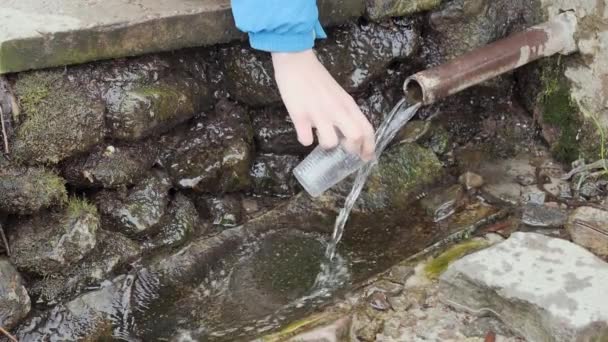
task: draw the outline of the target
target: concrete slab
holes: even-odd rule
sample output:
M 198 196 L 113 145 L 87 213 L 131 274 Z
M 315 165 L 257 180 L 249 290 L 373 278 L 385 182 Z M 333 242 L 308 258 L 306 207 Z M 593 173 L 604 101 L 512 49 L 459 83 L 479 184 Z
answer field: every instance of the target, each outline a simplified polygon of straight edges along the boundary
M 608 336 L 608 299 L 606 288 L 608 281 L 608 264 L 583 248 L 565 240 L 556 239 L 533 233 L 514 233 L 508 240 L 482 251 L 470 255 L 452 264 L 441 277 L 442 294 L 445 300 L 455 307 L 479 314 L 493 313 L 512 329 L 530 341 L 605 341 Z
M 230 8 L 230 0 L 10 0 L 5 0 L 0 3 L 0 74 L 26 70 L 82 63 L 96 60 L 138 55 L 155 52 L 223 43 L 246 37 L 235 28 Z M 319 2 L 324 23 L 335 23 L 364 14 L 364 0 L 325 0 Z

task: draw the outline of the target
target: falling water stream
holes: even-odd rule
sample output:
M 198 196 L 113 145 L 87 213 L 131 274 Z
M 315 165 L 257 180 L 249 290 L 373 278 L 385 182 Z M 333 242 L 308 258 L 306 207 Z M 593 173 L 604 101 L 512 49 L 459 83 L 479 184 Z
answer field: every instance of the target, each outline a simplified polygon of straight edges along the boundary
M 364 186 L 369 175 L 377 163 L 379 157 L 401 128 L 410 120 L 411 120 L 421 106 L 419 103 L 408 107 L 404 98 L 390 112 L 376 132 L 376 149 L 375 153 L 376 157 L 374 160 L 367 163 L 358 171 L 352 188 L 345 201 L 344 207 L 341 210 L 336 220 L 332 237 L 326 249 L 326 256 L 330 262 L 335 256 L 337 246 L 341 239 L 349 216 Z

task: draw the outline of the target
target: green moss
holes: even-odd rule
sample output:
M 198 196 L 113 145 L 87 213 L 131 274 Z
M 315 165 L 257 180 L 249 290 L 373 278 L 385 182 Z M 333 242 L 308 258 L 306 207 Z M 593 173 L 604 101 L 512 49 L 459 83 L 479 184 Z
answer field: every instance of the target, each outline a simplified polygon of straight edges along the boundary
M 62 205 L 66 203 L 68 199 L 66 190 L 65 185 L 65 180 L 54 173 L 44 170 L 42 170 L 34 175 L 34 186 L 36 193 L 41 195 L 46 195 L 48 198 L 47 203 L 52 204 L 57 204 Z
M 479 240 L 470 240 L 453 246 L 426 264 L 424 271 L 429 279 L 436 279 L 446 270 L 451 263 L 471 253 L 487 247 L 487 243 Z
M 194 113 L 194 107 L 191 99 L 180 89 L 166 85 L 152 85 L 136 89 L 132 92 L 146 99 L 150 104 L 150 112 L 154 113 L 154 117 L 161 121 L 166 121 L 175 118 L 176 114 L 180 112 L 187 112 Z
M 564 162 L 572 162 L 580 157 L 580 143 L 577 139 L 582 123 L 579 115 L 580 111 L 571 98 L 569 85 L 563 75 L 563 68 L 559 64 L 552 66 L 546 66 L 543 72 L 542 79 L 543 89 L 540 100 L 542 111 L 542 119 L 544 123 L 556 127 L 559 131 L 559 137 L 556 143 L 552 147 L 552 152 L 557 159 Z
M 21 108 L 20 123 L 17 129 L 14 144 L 15 156 L 19 161 L 30 164 L 34 163 L 55 164 L 73 154 L 86 151 L 95 143 L 101 140 L 103 133 L 103 110 L 83 95 L 82 90 L 73 85 L 58 71 L 40 71 L 21 74 L 15 83 L 15 91 Z
M 71 219 L 75 219 L 83 217 L 89 215 L 97 217 L 98 213 L 96 206 L 85 199 L 76 197 L 72 197 L 68 200 L 67 207 L 67 214 Z

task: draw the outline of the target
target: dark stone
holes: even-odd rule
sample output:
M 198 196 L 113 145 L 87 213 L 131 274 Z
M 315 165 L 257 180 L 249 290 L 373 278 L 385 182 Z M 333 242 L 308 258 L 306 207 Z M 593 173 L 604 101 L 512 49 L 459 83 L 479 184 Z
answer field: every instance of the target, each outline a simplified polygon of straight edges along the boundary
M 0 212 L 23 215 L 28 214 L 33 214 L 45 208 L 53 206 L 66 204 L 67 196 L 66 190 L 63 179 L 52 172 L 41 168 L 16 168 L 10 167 L 4 168 L 0 166 Z
M 169 190 L 171 186 L 170 178 L 161 172 L 154 172 L 128 191 L 113 192 L 105 190 L 95 195 L 94 199 L 98 206 L 102 215 L 103 228 L 111 230 L 118 231 L 127 235 L 148 234 L 149 230 L 157 225 L 166 212 L 169 201 Z
M 242 223 L 244 219 L 244 211 L 241 203 L 241 199 L 239 195 L 225 195 L 221 197 L 217 197 L 202 195 L 196 198 L 197 207 L 203 218 L 210 220 L 215 225 L 226 227 L 234 227 Z
M 22 219 L 10 229 L 9 237 L 11 252 L 11 260 L 20 270 L 41 275 L 46 275 L 60 272 L 66 268 L 76 264 L 91 252 L 97 244 L 97 233 L 100 223 L 100 219 L 95 206 L 83 200 L 77 199 L 71 199 L 64 211 L 56 213 L 46 213 Z
M 23 280 L 20 275 L 6 258 L 0 258 L 0 327 L 10 330 L 19 323 L 22 319 L 26 317 L 31 308 L 30 298 L 24 286 Z
M 37 303 L 41 304 L 52 305 L 68 299 L 80 293 L 88 288 L 100 286 L 101 283 L 116 270 L 126 263 L 133 260 L 140 255 L 141 250 L 138 244 L 119 233 L 99 230 L 98 235 L 98 243 L 94 250 L 81 261 L 76 264 L 61 270 L 61 273 L 50 275 L 36 281 L 31 285 L 30 290 L 31 295 L 35 298 Z
M 255 139 L 257 146 L 260 151 L 265 153 L 302 155 L 311 151 L 313 147 L 305 147 L 298 142 L 296 132 L 292 122 L 285 108 L 281 107 L 271 107 L 253 111 L 252 117 Z
M 29 164 L 55 164 L 67 158 L 87 151 L 97 144 L 101 142 L 105 135 L 104 116 L 104 105 L 98 98 L 89 93 L 74 80 L 66 75 L 62 71 L 55 70 L 19 74 L 14 87 L 20 106 L 21 111 L 18 117 L 19 123 L 17 127 L 13 144 L 13 154 L 19 160 Z
M 167 164 L 173 182 L 181 188 L 192 189 L 198 192 L 215 193 L 235 192 L 249 189 L 251 182 L 249 171 L 253 157 L 253 131 L 249 117 L 244 108 L 227 101 L 222 101 L 216 105 L 216 110 L 201 119 L 181 140 L 167 159 Z
M 291 173 L 301 159 L 295 156 L 285 155 L 261 154 L 256 159 L 251 169 L 251 176 L 253 180 L 253 192 L 260 195 L 287 196 L 291 196 L 296 192 L 297 182 Z
M 185 243 L 196 233 L 200 234 L 205 232 L 206 228 L 199 219 L 199 215 L 197 209 L 190 199 L 183 195 L 178 193 L 170 205 L 167 214 L 161 220 L 158 226 L 158 232 L 149 240 L 144 243 L 144 248 L 149 249 L 153 249 L 161 247 L 179 247 Z
M 130 186 L 138 182 L 154 164 L 158 155 L 158 149 L 152 142 L 147 141 L 139 144 L 125 145 L 110 145 L 97 147 L 91 154 L 75 158 L 67 162 L 62 165 L 62 174 L 71 185 L 82 188 L 116 188 L 124 186 Z
M 380 24 L 371 23 L 364 25 L 350 23 L 332 31 L 329 38 L 318 43 L 316 49 L 320 60 L 342 87 L 349 92 L 359 92 L 373 80 L 381 76 L 391 63 L 407 59 L 415 54 L 419 45 L 419 31 L 416 23 L 407 19 L 402 19 Z M 281 98 L 277 87 L 274 81 L 272 62 L 269 54 L 255 51 L 241 46 L 236 46 L 223 49 L 220 54 L 223 65 L 227 89 L 237 100 L 253 106 L 265 106 L 280 102 Z

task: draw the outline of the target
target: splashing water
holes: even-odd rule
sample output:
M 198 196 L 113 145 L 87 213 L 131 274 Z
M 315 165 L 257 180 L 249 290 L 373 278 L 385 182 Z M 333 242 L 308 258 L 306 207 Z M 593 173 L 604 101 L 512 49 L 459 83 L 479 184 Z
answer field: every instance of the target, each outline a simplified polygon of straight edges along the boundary
M 380 126 L 376 133 L 376 159 L 365 164 L 357 173 L 355 181 L 351 190 L 345 201 L 344 207 L 341 210 L 336 220 L 332 237 L 326 249 L 326 256 L 330 262 L 335 256 L 337 246 L 343 235 L 345 226 L 356 201 L 360 195 L 363 188 L 369 175 L 377 163 L 379 157 L 398 132 L 416 113 L 422 104 L 419 103 L 409 107 L 403 98 L 392 110 Z M 326 264 L 318 279 L 326 279 L 328 275 L 322 273 L 327 272 L 331 272 L 332 267 Z

